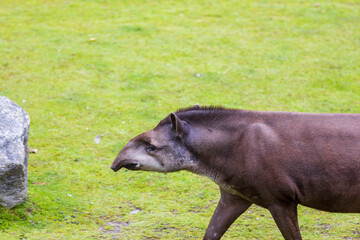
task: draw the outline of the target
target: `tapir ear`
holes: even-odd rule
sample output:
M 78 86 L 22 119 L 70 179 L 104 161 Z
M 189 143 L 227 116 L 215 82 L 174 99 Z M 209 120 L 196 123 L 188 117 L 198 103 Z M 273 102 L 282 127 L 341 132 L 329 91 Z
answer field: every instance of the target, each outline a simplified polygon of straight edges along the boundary
M 184 137 L 188 133 L 188 129 L 185 122 L 180 119 L 175 113 L 171 113 L 170 116 L 172 123 L 173 129 L 175 132 L 177 137 Z

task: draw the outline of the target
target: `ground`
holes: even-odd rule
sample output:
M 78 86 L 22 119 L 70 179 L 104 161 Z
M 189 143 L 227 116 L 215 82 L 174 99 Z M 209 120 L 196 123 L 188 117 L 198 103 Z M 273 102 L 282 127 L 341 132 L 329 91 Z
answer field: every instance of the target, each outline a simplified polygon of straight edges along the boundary
M 152 128 L 163 118 L 176 109 L 193 105 L 214 105 L 255 110 L 311 112 L 360 112 L 360 2 L 355 0 L 327 1 L 187 1 L 169 1 L 43 0 L 1 0 L 0 8 L 0 94 L 12 99 L 27 111 L 31 119 L 29 147 L 39 151 L 30 156 L 28 198 L 26 203 L 12 209 L 0 208 L 0 239 L 201 239 L 219 198 L 218 187 L 208 179 L 185 172 L 167 174 L 121 171 L 115 174 L 109 168 L 117 153 L 126 142 L 137 134 Z M 359 239 L 360 216 L 356 214 L 332 214 L 299 207 L 299 220 L 304 239 Z M 253 206 L 233 224 L 223 239 L 281 239 L 281 235 L 267 210 Z

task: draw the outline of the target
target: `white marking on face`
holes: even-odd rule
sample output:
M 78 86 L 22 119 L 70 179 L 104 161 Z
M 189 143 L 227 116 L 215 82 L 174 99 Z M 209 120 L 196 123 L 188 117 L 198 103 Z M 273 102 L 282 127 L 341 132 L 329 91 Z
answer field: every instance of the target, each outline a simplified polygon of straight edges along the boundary
M 146 153 L 144 149 L 138 148 L 136 149 L 129 149 L 127 153 L 127 158 L 128 158 L 139 163 L 140 163 L 140 170 L 149 171 L 163 172 L 166 170 L 164 166 L 162 166 L 158 160 Z

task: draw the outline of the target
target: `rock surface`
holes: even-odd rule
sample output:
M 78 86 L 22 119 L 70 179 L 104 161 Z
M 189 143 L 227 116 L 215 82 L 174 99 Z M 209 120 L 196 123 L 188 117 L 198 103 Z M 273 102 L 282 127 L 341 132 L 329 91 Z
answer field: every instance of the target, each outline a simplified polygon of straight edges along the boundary
M 29 153 L 27 144 L 29 133 L 30 120 L 28 114 L 19 106 L 7 98 L 0 95 L 0 205 L 11 208 L 16 205 L 22 203 L 26 200 L 27 192 L 27 184 L 28 172 L 27 174 L 28 157 Z

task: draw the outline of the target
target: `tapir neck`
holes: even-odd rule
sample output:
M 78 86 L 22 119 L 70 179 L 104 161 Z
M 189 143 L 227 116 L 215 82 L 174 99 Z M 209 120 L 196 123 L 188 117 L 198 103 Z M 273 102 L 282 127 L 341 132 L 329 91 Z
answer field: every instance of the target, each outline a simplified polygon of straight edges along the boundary
M 240 139 L 243 132 L 251 122 L 251 119 L 239 117 L 235 122 L 233 118 L 228 120 L 224 119 L 216 124 L 214 122 L 207 125 L 198 125 L 192 126 L 188 140 L 188 145 L 192 152 L 196 155 L 198 163 L 195 168 L 189 170 L 195 173 L 208 176 L 216 182 L 221 178 L 225 178 L 219 174 L 230 173 L 234 170 L 230 168 L 236 163 L 229 163 L 235 159 L 231 157 L 237 149 L 236 144 Z

